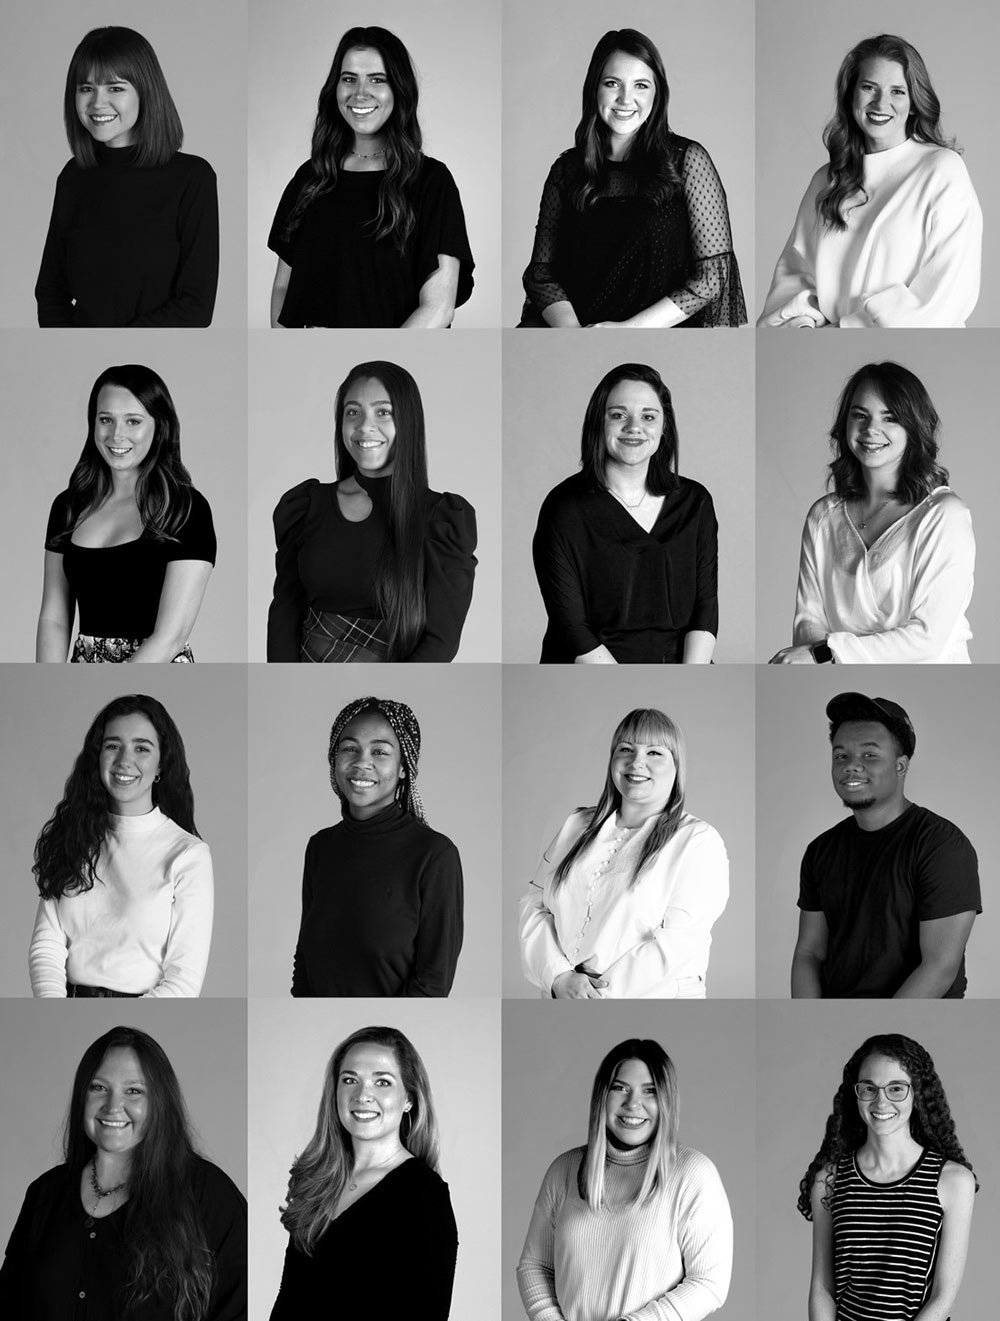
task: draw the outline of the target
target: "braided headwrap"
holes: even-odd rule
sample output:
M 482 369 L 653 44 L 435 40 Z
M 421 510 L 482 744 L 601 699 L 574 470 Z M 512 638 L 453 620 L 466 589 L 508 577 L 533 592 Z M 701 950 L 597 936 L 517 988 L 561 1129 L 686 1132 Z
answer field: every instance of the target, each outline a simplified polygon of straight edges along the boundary
M 404 809 L 420 821 L 426 820 L 423 804 L 416 783 L 421 737 L 419 724 L 412 710 L 405 703 L 369 696 L 354 700 L 342 709 L 336 717 L 331 730 L 328 754 L 331 784 L 339 799 L 344 800 L 336 780 L 335 767 L 337 748 L 345 729 L 357 716 L 369 712 L 377 712 L 388 722 L 399 744 L 405 777 L 400 779 L 395 798 Z

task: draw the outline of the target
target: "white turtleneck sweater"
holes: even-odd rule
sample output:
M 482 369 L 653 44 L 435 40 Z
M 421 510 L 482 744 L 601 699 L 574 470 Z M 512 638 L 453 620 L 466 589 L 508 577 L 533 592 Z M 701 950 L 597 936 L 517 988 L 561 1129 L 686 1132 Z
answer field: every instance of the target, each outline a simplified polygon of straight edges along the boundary
M 141 816 L 108 816 L 108 830 L 97 862 L 97 883 L 89 890 L 40 901 L 29 951 L 30 976 L 34 997 L 65 997 L 67 984 L 95 986 L 157 998 L 198 996 L 205 976 L 213 923 L 213 873 L 209 846 L 156 809 Z

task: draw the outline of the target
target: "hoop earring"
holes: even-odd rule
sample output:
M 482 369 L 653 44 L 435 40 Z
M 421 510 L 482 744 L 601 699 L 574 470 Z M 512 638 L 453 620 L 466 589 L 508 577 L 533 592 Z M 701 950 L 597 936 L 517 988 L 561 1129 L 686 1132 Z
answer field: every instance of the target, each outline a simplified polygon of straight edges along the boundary
M 410 1135 L 412 1127 L 412 1120 L 411 1113 L 408 1109 L 403 1115 L 400 1124 L 400 1141 L 405 1145 Z M 403 1121 L 406 1121 L 406 1133 L 403 1132 Z

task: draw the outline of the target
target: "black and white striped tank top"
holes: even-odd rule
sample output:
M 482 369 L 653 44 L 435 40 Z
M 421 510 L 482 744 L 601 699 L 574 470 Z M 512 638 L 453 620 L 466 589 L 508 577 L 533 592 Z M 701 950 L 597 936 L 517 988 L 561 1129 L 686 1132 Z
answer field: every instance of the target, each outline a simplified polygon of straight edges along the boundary
M 926 1148 L 914 1167 L 905 1177 L 888 1184 L 873 1183 L 859 1171 L 853 1155 L 838 1162 L 830 1205 L 834 1231 L 834 1256 L 837 1321 L 912 1321 L 925 1302 L 931 1288 L 943 1215 L 936 1188 L 946 1157 Z

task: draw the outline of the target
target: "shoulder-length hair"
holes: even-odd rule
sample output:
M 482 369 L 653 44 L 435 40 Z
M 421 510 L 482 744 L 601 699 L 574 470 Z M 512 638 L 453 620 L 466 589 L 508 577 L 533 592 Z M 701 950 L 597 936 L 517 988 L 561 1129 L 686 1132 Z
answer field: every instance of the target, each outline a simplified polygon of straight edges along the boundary
M 337 1046 L 326 1068 L 315 1131 L 307 1147 L 295 1160 L 290 1172 L 286 1206 L 281 1211 L 281 1219 L 297 1249 L 311 1256 L 317 1241 L 334 1218 L 337 1204 L 353 1168 L 353 1150 L 350 1137 L 340 1121 L 337 1110 L 337 1086 L 344 1059 L 351 1048 L 361 1044 L 377 1045 L 392 1051 L 399 1066 L 401 1082 L 411 1106 L 404 1118 L 408 1121 L 405 1133 L 401 1125 L 399 1135 L 402 1146 L 436 1173 L 439 1168 L 438 1128 L 427 1071 L 415 1047 L 399 1029 L 384 1026 L 370 1026 L 355 1031 Z
M 558 865 L 552 885 L 556 889 L 565 882 L 573 865 L 595 839 L 604 823 L 621 808 L 622 798 L 613 781 L 611 768 L 615 750 L 622 742 L 657 743 L 669 749 L 675 765 L 675 777 L 669 799 L 643 843 L 630 883 L 631 888 L 637 884 L 642 872 L 677 831 L 685 809 L 686 753 L 683 735 L 679 727 L 661 710 L 639 708 L 629 712 L 617 726 L 612 739 L 604 787 L 597 805 L 592 811 L 589 824 Z
M 635 1205 L 641 1204 L 662 1192 L 666 1185 L 670 1165 L 676 1155 L 680 1100 L 676 1072 L 672 1061 L 657 1041 L 649 1039 L 629 1039 L 615 1046 L 602 1060 L 595 1077 L 591 1097 L 588 1139 L 578 1172 L 578 1188 L 580 1196 L 594 1213 L 602 1210 L 604 1198 L 604 1175 L 607 1156 L 606 1105 L 611 1086 L 621 1065 L 634 1058 L 647 1066 L 655 1086 L 658 1110 L 658 1120 L 642 1182 L 635 1198 Z
M 940 103 L 921 55 L 911 44 L 898 36 L 883 34 L 862 40 L 847 53 L 837 75 L 835 112 L 823 132 L 823 141 L 830 155 L 826 183 L 815 199 L 817 212 L 829 229 L 842 230 L 846 228 L 843 206 L 860 192 L 862 204 L 868 200 L 863 184 L 863 159 L 865 154 L 865 139 L 854 117 L 853 98 L 862 63 L 867 59 L 881 58 L 898 63 L 903 69 L 910 98 L 910 111 L 906 125 L 906 136 L 917 141 L 955 149 L 954 140 L 945 138 L 940 123 Z
M 63 797 L 42 829 L 35 846 L 33 873 L 42 899 L 57 899 L 67 894 L 78 894 L 91 890 L 97 879 L 96 866 L 108 826 L 108 797 L 100 778 L 99 761 L 106 725 L 115 718 L 136 714 L 144 715 L 155 728 L 160 752 L 159 778 L 152 788 L 153 804 L 186 832 L 197 836 L 189 769 L 180 732 L 164 706 L 157 699 L 144 694 L 131 694 L 114 699 L 99 712 L 91 724 L 65 786 Z
M 378 213 L 374 221 L 374 238 L 391 238 L 402 253 L 417 223 L 408 193 L 422 163 L 422 136 L 417 117 L 418 89 L 412 60 L 405 45 L 394 33 L 377 26 L 349 28 L 338 44 L 328 76 L 320 92 L 311 148 L 311 178 L 305 183 L 289 215 L 285 230 L 286 239 L 293 234 L 313 200 L 336 187 L 343 157 L 354 148 L 354 133 L 342 116 L 337 103 L 337 92 L 344 57 L 350 49 L 375 49 L 381 57 L 393 96 L 393 108 L 383 131 L 385 135 L 385 169 L 380 178 Z
M 378 379 L 386 390 L 392 404 L 395 433 L 391 473 L 389 478 L 389 532 L 376 568 L 375 582 L 377 607 L 388 628 L 388 661 L 404 660 L 413 651 L 424 630 L 426 618 L 425 585 L 425 542 L 427 523 L 425 496 L 428 486 L 424 413 L 419 388 L 410 373 L 395 363 L 377 360 L 358 364 L 347 374 L 337 392 L 335 458 L 338 481 L 354 474 L 355 465 L 343 442 L 343 414 L 350 386 L 364 379 Z
M 873 1054 L 883 1055 L 899 1064 L 909 1076 L 912 1088 L 913 1106 L 909 1122 L 910 1134 L 915 1141 L 974 1172 L 957 1136 L 944 1088 L 928 1052 L 914 1040 L 898 1034 L 882 1034 L 870 1037 L 855 1051 L 844 1067 L 842 1081 L 835 1095 L 822 1144 L 799 1184 L 798 1209 L 807 1220 L 812 1220 L 811 1193 L 817 1178 L 824 1173 L 826 1190 L 822 1198 L 823 1205 L 828 1207 L 837 1163 L 857 1151 L 866 1142 L 868 1131 L 860 1115 L 854 1088 L 864 1061 Z
M 131 84 L 139 96 L 139 110 L 132 141 L 135 152 L 134 164 L 141 167 L 164 165 L 179 151 L 183 142 L 183 130 L 180 118 L 153 48 L 141 34 L 127 27 L 109 26 L 93 29 L 79 43 L 70 61 L 64 95 L 64 120 L 69 146 L 78 165 L 88 169 L 98 163 L 94 140 L 80 121 L 76 107 L 76 90 L 81 83 L 92 82 L 106 84 L 122 79 Z
M 126 364 L 108 368 L 99 375 L 91 390 L 87 412 L 87 434 L 82 451 L 70 477 L 66 507 L 66 525 L 56 541 L 67 544 L 74 529 L 84 516 L 101 506 L 111 493 L 113 483 L 109 466 L 95 444 L 95 430 L 100 392 L 107 386 L 123 388 L 135 397 L 155 423 L 152 443 L 138 470 L 135 497 L 144 529 L 156 541 L 175 540 L 190 516 L 193 501 L 191 476 L 180 456 L 180 424 L 172 398 L 165 383 L 154 370 L 138 364 Z
M 830 436 L 834 457 L 829 466 L 829 482 L 838 496 L 845 500 L 860 498 L 866 493 L 862 466 L 849 448 L 847 437 L 851 409 L 856 392 L 866 384 L 873 388 L 906 431 L 907 442 L 900 465 L 895 492 L 897 499 L 912 504 L 919 503 L 938 487 L 948 483 L 949 471 L 937 462 L 939 417 L 924 385 L 914 373 L 893 361 L 868 363 L 854 373 L 843 388 L 836 407 L 836 413 Z
M 643 62 L 653 71 L 655 83 L 655 97 L 650 115 L 633 136 L 628 153 L 628 161 L 638 175 L 640 193 L 656 206 L 663 205 L 682 185 L 674 161 L 673 140 L 668 121 L 669 87 L 662 59 L 654 43 L 635 28 L 606 31 L 593 51 L 582 89 L 582 114 L 574 135 L 583 176 L 573 195 L 574 205 L 581 211 L 596 202 L 606 164 L 610 157 L 611 132 L 597 113 L 597 93 L 606 63 L 618 51 Z
M 663 430 L 659 447 L 649 460 L 645 488 L 652 495 L 664 495 L 676 486 L 679 440 L 671 394 L 658 372 L 646 364 L 624 363 L 610 370 L 597 385 L 587 405 L 581 435 L 581 468 L 588 485 L 607 488 L 604 472 L 606 459 L 605 432 L 605 413 L 611 391 L 622 382 L 635 381 L 649 385 L 656 392 L 663 414 Z
M 174 1321 L 200 1321 L 207 1317 L 215 1270 L 193 1189 L 192 1174 L 197 1155 L 179 1082 L 166 1053 L 152 1037 L 135 1028 L 122 1026 L 111 1029 L 87 1048 L 76 1071 L 64 1135 L 64 1158 L 71 1173 L 78 1175 L 95 1155 L 96 1147 L 84 1131 L 83 1116 L 89 1087 L 108 1051 L 119 1048 L 135 1052 L 146 1088 L 148 1110 L 145 1133 L 131 1155 L 123 1237 L 131 1261 L 126 1289 L 129 1309 L 152 1299 L 171 1306 Z

